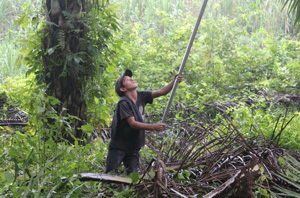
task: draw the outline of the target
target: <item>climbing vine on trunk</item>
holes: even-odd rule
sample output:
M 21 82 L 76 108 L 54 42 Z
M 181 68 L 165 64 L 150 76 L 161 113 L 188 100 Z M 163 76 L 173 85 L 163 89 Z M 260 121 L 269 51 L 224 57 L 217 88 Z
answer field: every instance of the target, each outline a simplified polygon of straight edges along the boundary
M 115 15 L 114 10 L 110 8 L 106 1 L 80 0 L 46 0 L 44 5 L 45 11 L 46 23 L 41 30 L 36 33 L 38 39 L 34 39 L 35 34 L 31 38 L 34 45 L 27 57 L 27 64 L 32 66 L 27 72 L 35 72 L 38 83 L 45 83 L 46 87 L 45 91 L 47 95 L 56 98 L 61 102 L 52 106 L 59 115 L 71 115 L 71 130 L 62 131 L 62 136 L 70 142 L 73 143 L 76 137 L 82 140 L 87 136 L 81 131 L 81 126 L 85 124 L 87 119 L 86 113 L 87 103 L 86 99 L 88 84 L 95 78 L 101 78 L 109 61 L 108 57 L 114 53 L 108 46 L 112 43 L 112 33 L 118 30 L 118 24 Z M 53 120 L 47 120 L 52 124 Z

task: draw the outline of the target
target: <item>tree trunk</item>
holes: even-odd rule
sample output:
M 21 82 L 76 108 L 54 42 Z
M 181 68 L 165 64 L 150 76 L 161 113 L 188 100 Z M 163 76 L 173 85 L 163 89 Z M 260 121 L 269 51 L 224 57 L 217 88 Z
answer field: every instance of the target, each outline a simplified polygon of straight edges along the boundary
M 80 129 L 86 119 L 86 103 L 83 92 L 85 76 L 83 70 L 83 62 L 77 54 L 80 52 L 80 39 L 84 38 L 85 29 L 82 23 L 78 20 L 78 16 L 84 8 L 84 0 L 46 0 L 47 20 L 51 23 L 45 29 L 45 36 L 42 42 L 42 46 L 45 53 L 43 56 L 44 76 L 45 79 L 40 79 L 47 84 L 46 94 L 57 98 L 61 103 L 58 105 L 53 106 L 59 115 L 67 115 L 67 114 L 78 117 L 81 120 L 75 119 L 72 120 L 72 133 L 65 131 L 61 131 L 63 138 L 67 139 L 70 143 L 74 143 L 74 137 L 83 140 L 85 136 Z

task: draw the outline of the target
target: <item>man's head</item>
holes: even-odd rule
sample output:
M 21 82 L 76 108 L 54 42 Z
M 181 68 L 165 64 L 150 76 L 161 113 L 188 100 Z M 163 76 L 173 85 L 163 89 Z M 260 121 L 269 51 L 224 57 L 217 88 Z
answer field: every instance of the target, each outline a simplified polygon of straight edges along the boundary
M 132 71 L 128 69 L 126 69 L 124 73 L 119 77 L 115 83 L 115 90 L 117 94 L 121 97 L 125 95 L 125 92 L 129 89 L 138 87 L 135 81 L 131 79 L 132 75 Z

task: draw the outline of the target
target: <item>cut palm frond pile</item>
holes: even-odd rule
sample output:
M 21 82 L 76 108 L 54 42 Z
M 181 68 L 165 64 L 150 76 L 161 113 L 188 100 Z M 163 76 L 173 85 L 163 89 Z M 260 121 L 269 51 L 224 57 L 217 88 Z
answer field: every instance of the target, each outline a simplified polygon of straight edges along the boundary
M 191 125 L 183 122 L 175 127 L 181 129 L 176 136 L 164 138 L 163 142 L 160 147 L 157 157 L 150 162 L 142 164 L 143 173 L 134 191 L 139 197 L 202 197 L 206 198 L 213 197 L 246 197 L 251 198 L 258 194 L 262 196 L 266 195 L 281 196 L 300 197 L 300 154 L 283 149 L 278 147 L 275 143 L 280 136 L 277 136 L 271 140 L 259 136 L 248 139 L 245 138 L 232 123 L 228 119 L 227 126 L 223 130 L 213 127 L 212 123 L 205 126 L 198 124 Z
M 27 112 L 20 110 L 18 107 L 8 104 L 7 103 L 5 94 L 1 93 L 0 94 L 0 126 L 15 125 L 27 126 L 26 122 L 28 121 L 28 116 Z

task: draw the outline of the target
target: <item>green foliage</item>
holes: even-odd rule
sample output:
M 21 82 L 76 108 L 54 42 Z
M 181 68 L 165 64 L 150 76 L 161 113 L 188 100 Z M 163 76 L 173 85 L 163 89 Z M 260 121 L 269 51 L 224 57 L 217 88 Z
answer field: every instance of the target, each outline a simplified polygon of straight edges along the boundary
M 293 28 L 293 24 L 295 17 L 293 14 L 288 15 L 288 11 L 286 8 L 282 8 L 282 4 L 277 1 L 244 0 L 213 0 L 208 3 L 204 17 L 204 18 L 217 19 L 224 16 L 228 17 L 230 20 L 240 18 L 247 19 L 238 25 L 245 26 L 251 31 L 255 31 L 261 28 L 266 29 L 267 32 L 273 35 L 280 35 L 287 33 L 291 35 L 295 35 L 295 28 Z M 156 13 L 161 11 L 165 13 L 169 16 L 177 16 L 179 21 L 186 13 L 190 13 L 195 17 L 198 15 L 202 2 L 196 1 L 177 0 L 161 1 L 120 0 L 122 1 L 111 1 L 114 3 L 118 3 L 121 8 L 118 13 L 122 21 L 125 21 L 133 23 L 137 22 L 142 23 L 146 30 L 152 27 L 157 27 L 157 31 L 164 34 L 168 33 L 162 19 L 156 16 Z
M 183 107 L 197 107 L 200 114 L 205 113 L 218 124 L 222 123 L 216 109 L 205 107 L 206 104 L 233 102 L 239 104 L 227 112 L 236 127 L 247 137 L 263 135 L 277 142 L 281 146 L 298 152 L 300 148 L 298 101 L 290 106 L 286 115 L 287 105 L 274 100 L 274 96 L 281 94 L 299 94 L 300 80 L 299 67 L 299 41 L 292 39 L 296 32 L 291 26 L 294 16 L 288 16 L 285 9 L 281 12 L 281 5 L 270 1 L 256 1 L 250 0 L 242 1 L 222 0 L 209 3 L 186 66 L 184 82 L 179 85 L 172 108 Z M 11 30 L 1 38 L 0 52 L 1 66 L 0 64 L 1 91 L 6 93 L 9 103 L 17 106 L 30 114 L 29 127 L 23 130 L 1 127 L 0 152 L 0 196 L 22 197 L 21 195 L 51 197 L 81 197 L 84 193 L 94 196 L 104 188 L 117 196 L 129 196 L 132 189 L 124 190 L 120 188 L 116 193 L 109 187 L 91 183 L 82 183 L 76 178 L 72 178 L 73 174 L 84 171 L 98 172 L 103 170 L 107 149 L 107 145 L 98 139 L 83 146 L 76 144 L 71 146 L 64 142 L 57 142 L 58 136 L 57 131 L 64 131 L 69 134 L 72 130 L 71 120 L 78 117 L 59 114 L 47 104 L 54 105 L 60 103 L 57 99 L 45 95 L 45 84 L 33 84 L 36 75 L 42 80 L 47 77 L 47 73 L 43 73 L 42 56 L 46 55 L 57 57 L 59 51 L 65 44 L 63 39 L 54 47 L 42 51 L 41 40 L 44 35 L 40 30 L 49 25 L 41 14 L 31 14 L 33 7 L 28 3 L 23 6 L 24 15 L 20 14 L 15 26 L 23 28 L 19 33 L 23 34 L 26 28 L 35 31 L 29 31 L 16 43 L 11 43 L 17 33 Z M 199 1 L 119 1 L 119 16 L 114 15 L 118 7 L 112 5 L 102 8 L 100 12 L 96 12 L 96 6 L 90 5 L 91 12 L 82 14 L 88 19 L 82 23 L 90 30 L 81 47 L 86 50 L 81 53 L 72 53 L 64 54 L 64 65 L 75 65 L 74 69 L 66 66 L 61 72 L 62 77 L 68 73 L 85 71 L 87 81 L 81 86 L 82 95 L 87 98 L 88 123 L 80 128 L 91 137 L 93 126 L 101 127 L 109 125 L 114 103 L 119 99 L 114 92 L 114 80 L 127 68 L 132 69 L 141 89 L 156 90 L 170 82 L 178 70 L 200 7 Z M 153 104 L 146 111 L 157 116 L 148 118 L 149 122 L 159 121 L 169 96 L 165 96 L 155 100 Z M 157 154 L 147 146 L 141 152 L 142 159 L 150 162 Z M 29 66 L 27 80 L 22 77 L 13 79 L 7 77 L 19 75 L 23 71 L 25 62 Z M 183 182 L 193 182 L 188 179 L 191 172 L 182 171 L 178 173 L 178 179 Z M 183 109 L 174 114 L 174 122 L 185 120 Z M 257 188 L 257 196 L 268 196 L 263 189 Z M 163 134 L 171 139 L 176 131 L 167 131 Z M 73 23 L 68 12 L 64 13 L 69 25 Z M 122 31 L 118 31 L 118 17 L 122 20 L 120 24 Z M 254 101 L 251 107 L 245 104 L 246 100 Z M 192 116 L 196 121 L 201 121 L 201 117 Z M 55 121 L 51 124 L 46 122 L 49 118 Z M 1 5 L 13 1 L 0 1 Z M 19 49 L 20 57 L 17 57 L 16 49 Z M 15 66 L 20 63 L 20 71 Z M 27 46 L 20 50 L 19 45 Z M 261 177 L 262 183 L 267 179 Z M 136 174 L 132 179 L 137 181 Z M 25 56 L 24 62 L 19 61 Z M 67 177 L 64 181 L 60 177 Z
M 296 193 L 299 192 L 300 192 L 300 162 L 292 156 L 290 155 L 288 155 L 284 157 L 285 158 L 280 160 L 284 162 L 283 166 L 284 165 L 288 167 L 288 170 L 285 172 L 275 173 L 276 177 L 281 180 L 289 184 L 290 188 L 286 188 L 278 186 L 274 186 L 274 187 L 279 193 L 277 193 L 273 192 L 273 194 L 282 196 L 291 197 L 299 197 L 300 195 L 300 193 Z M 291 190 L 291 188 L 295 189 L 296 191 Z
M 57 115 L 54 109 L 47 109 L 48 103 L 55 104 L 59 101 L 52 97 L 46 97 L 43 90 L 34 83 L 31 83 L 34 77 L 31 75 L 25 80 L 22 78 L 18 81 L 10 79 L 6 80 L 5 86 L 1 86 L 0 92 L 5 92 L 8 97 L 7 102 L 13 105 L 18 104 L 19 107 L 29 113 L 29 118 L 28 127 L 24 130 L 20 131 L 5 127 L 0 127 L 1 139 L 0 151 L 1 155 L 0 166 L 0 194 L 6 196 L 20 197 L 29 196 L 50 196 L 62 197 L 69 196 L 79 196 L 84 188 L 90 189 L 89 185 L 93 186 L 95 184 L 86 184 L 79 182 L 78 178 L 71 177 L 76 173 L 81 172 L 93 171 L 97 172 L 104 167 L 104 161 L 107 151 L 107 145 L 100 140 L 95 140 L 83 146 L 76 144 L 71 146 L 66 142 L 57 142 L 58 137 L 56 131 L 71 131 L 71 127 L 70 122 L 71 118 L 67 116 Z M 46 127 L 43 120 L 47 120 L 50 118 L 56 121 Z M 90 125 L 82 126 L 86 132 L 90 133 L 91 128 Z M 63 176 L 67 178 L 62 180 Z
M 272 109 L 266 109 L 266 103 L 259 103 L 254 106 L 248 107 L 241 103 L 240 105 L 234 108 L 227 110 L 237 128 L 239 129 L 241 133 L 247 137 L 263 136 L 273 140 L 281 147 L 297 151 L 300 149 L 299 144 L 300 139 L 298 134 L 299 124 L 299 113 L 294 113 L 296 114 L 289 113 L 285 116 L 282 116 L 285 114 L 284 109 L 276 109 L 276 111 L 272 111 Z
M 14 26 L 14 22 L 23 9 L 27 6 L 21 6 L 24 4 L 30 4 L 31 0 L 21 0 L 23 1 L 15 0 L 8 1 L 2 0 L 0 2 L 0 61 L 0 83 L 4 83 L 4 80 L 9 77 L 15 77 L 23 75 L 25 71 L 24 67 L 19 65 L 18 61 L 19 55 L 16 53 L 21 46 L 16 42 L 16 38 L 24 35 L 24 31 L 18 27 Z M 35 5 L 39 3 L 31 2 Z
M 103 162 L 97 162 L 95 157 L 103 158 L 103 153 L 95 150 L 99 149 L 99 143 L 96 148 L 94 145 L 88 144 L 83 147 L 83 146 L 76 145 L 72 147 L 65 143 L 55 143 L 50 137 L 46 142 L 42 137 L 46 131 L 33 132 L 36 126 L 32 126 L 31 133 L 29 131 L 23 134 L 19 132 L 12 133 L 1 139 L 1 167 L 7 167 L 0 170 L 1 191 L 0 193 L 5 196 L 21 197 L 28 196 L 49 196 L 52 194 L 59 197 L 73 194 L 73 196 L 78 196 L 81 194 L 83 185 L 87 186 L 89 185 L 79 182 L 77 178 L 71 177 L 78 172 L 90 171 L 92 170 L 97 171 L 99 165 L 103 167 Z M 63 181 L 61 177 L 67 177 Z M 103 143 L 101 147 L 105 146 Z M 90 153 L 92 149 L 94 152 Z
M 95 6 L 92 1 L 87 1 L 85 7 L 85 11 L 80 14 L 77 21 L 69 10 L 66 10 L 62 13 L 65 20 L 65 28 L 61 28 L 56 31 L 57 25 L 47 20 L 38 12 L 37 17 L 33 18 L 29 17 L 30 9 L 25 9 L 18 19 L 15 23 L 19 26 L 31 26 L 35 27 L 35 31 L 28 31 L 26 36 L 18 42 L 23 46 L 19 52 L 22 57 L 22 64 L 28 66 L 27 75 L 34 74 L 38 83 L 42 86 L 46 93 L 59 99 L 61 103 L 53 106 L 58 113 L 64 113 L 70 111 L 75 108 L 74 104 L 78 105 L 80 110 L 73 110 L 72 116 L 77 116 L 81 119 L 86 119 L 85 112 L 87 111 L 87 117 L 90 122 L 101 127 L 105 125 L 109 125 L 111 111 L 106 105 L 111 104 L 117 99 L 110 91 L 113 87 L 111 82 L 115 77 L 114 71 L 115 67 L 114 61 L 115 51 L 119 48 L 118 44 L 114 42 L 112 35 L 114 31 L 118 31 L 119 27 L 115 13 L 115 7 L 112 5 L 103 6 L 105 5 Z M 85 105 L 81 105 L 82 101 L 87 105 L 87 110 L 85 110 Z M 63 107 L 66 111 L 59 109 L 59 107 Z M 74 93 L 78 94 L 75 98 Z M 77 41 L 79 45 L 75 45 Z
M 94 171 L 98 172 L 98 166 L 103 167 L 103 161 L 101 160 L 104 156 L 103 150 L 99 151 L 100 145 L 95 146 L 90 144 L 83 146 L 76 145 L 72 147 L 65 143 L 55 143 L 51 138 L 46 141 L 41 137 L 46 131 L 39 131 L 39 133 L 29 132 L 23 134 L 19 132 L 12 133 L 1 140 L 2 145 L 0 149 L 3 154 L 1 154 L 1 167 L 7 167 L 0 170 L 1 189 L 1 194 L 5 196 L 21 197 L 22 195 L 31 196 L 49 196 L 53 194 L 56 196 L 62 196 L 74 194 L 78 196 L 81 194 L 83 185 L 87 186 L 89 185 L 80 182 L 72 176 L 79 172 Z M 66 177 L 66 179 L 62 181 L 61 177 Z M 102 148 L 106 146 L 101 142 Z M 94 150 L 92 154 L 90 150 Z
M 290 13 L 294 13 L 296 15 L 295 24 L 297 24 L 299 27 L 300 17 L 300 10 L 299 5 L 300 7 L 299 1 L 295 0 L 278 0 L 283 4 L 282 8 L 286 7 L 288 8 L 288 12 Z
M 201 34 L 194 44 L 184 72 L 186 84 L 181 85 L 183 92 L 189 94 L 186 96 L 191 99 L 180 98 L 180 101 L 193 101 L 201 99 L 205 95 L 209 101 L 217 99 L 213 96 L 219 94 L 223 96 L 224 100 L 228 100 L 227 93 L 237 92 L 240 88 L 245 86 L 256 87 L 270 78 L 271 83 L 282 84 L 275 79 L 278 77 L 278 60 L 283 65 L 281 54 L 273 54 L 274 51 L 270 47 L 269 43 L 278 43 L 277 40 L 273 40 L 265 31 L 261 29 L 251 34 L 248 33 L 246 27 L 242 28 L 239 27 L 240 23 L 244 23 L 251 14 L 245 14 L 245 18 L 230 20 L 225 17 L 217 21 L 208 19 L 203 21 L 200 28 Z M 151 28 L 145 32 L 141 23 L 137 22 L 133 24 L 134 25 L 124 22 L 122 36 L 125 48 L 120 55 L 122 59 L 119 63 L 120 66 L 129 68 L 136 70 L 134 78 L 138 80 L 140 87 L 152 90 L 161 87 L 171 80 L 171 76 L 177 71 L 179 66 L 192 29 L 192 17 L 188 15 L 180 20 L 173 15 L 168 16 L 156 14 L 163 17 L 162 21 L 167 21 L 166 28 L 171 32 L 163 35 Z M 295 64 L 297 58 L 296 51 L 298 47 L 287 48 L 279 44 L 277 51 L 282 53 L 288 57 L 284 59 Z M 293 46 L 297 46 L 296 42 L 283 40 L 278 42 L 283 44 L 288 42 Z M 192 96 L 188 93 L 193 93 Z
M 285 118 L 281 117 L 279 126 L 275 129 L 269 126 L 275 123 L 279 115 L 284 115 L 287 107 L 271 99 L 277 94 L 299 94 L 298 60 L 299 56 L 299 42 L 283 37 L 276 37 L 270 29 L 262 28 L 266 25 L 272 27 L 268 22 L 278 23 L 271 19 L 275 13 L 269 13 L 270 9 L 280 10 L 280 4 L 263 4 L 259 1 L 248 4 L 242 2 L 228 3 L 231 1 L 222 1 L 208 6 L 185 68 L 185 77 L 184 82 L 180 84 L 173 103 L 173 108 L 179 102 L 186 107 L 197 107 L 209 114 L 213 120 L 217 113 L 214 109 L 206 109 L 204 105 L 216 102 L 221 103 L 231 102 L 236 103 L 241 102 L 241 104 L 232 110 L 231 116 L 243 133 L 250 136 L 254 136 L 262 133 L 271 139 L 273 133 L 278 134 L 280 130 L 280 125 L 287 122 L 297 111 L 296 106 L 289 109 L 290 115 Z M 196 18 L 192 13 L 177 13 L 168 14 L 163 10 L 152 10 L 151 16 L 153 23 L 159 23 L 166 31 L 162 33 L 159 29 L 147 26 L 145 15 L 134 16 L 140 20 L 131 18 L 121 24 L 122 28 L 122 33 L 116 35 L 123 40 L 122 49 L 118 52 L 119 60 L 117 64 L 120 74 L 125 67 L 134 70 L 134 79 L 138 82 L 141 89 L 156 90 L 169 83 L 174 75 L 178 70 Z M 295 150 L 299 149 L 297 132 L 298 116 L 296 116 L 283 131 L 280 137 L 279 145 Z M 148 107 L 147 112 L 153 112 L 157 117 L 149 118 L 153 121 L 159 121 L 168 98 L 164 96 L 155 100 L 153 105 Z M 258 104 L 250 108 L 243 105 L 248 100 Z M 223 9 L 225 4 L 229 7 L 232 13 Z M 224 11 L 223 15 L 216 14 Z M 136 2 L 136 6 L 141 2 Z M 119 14 L 124 17 L 123 13 Z
M 15 76 L 22 75 L 22 70 L 18 70 L 15 64 L 18 57 L 16 53 L 14 52 L 17 50 L 16 46 L 7 42 L 8 43 L 4 43 L 4 41 L 0 46 L 0 53 L 1 67 L 0 65 L 1 70 L 0 75 L 0 79 L 1 83 L 4 83 L 4 79 L 10 76 Z

